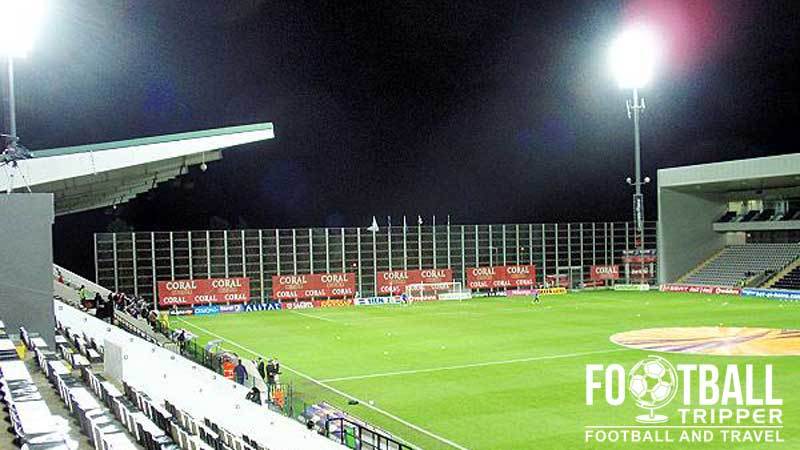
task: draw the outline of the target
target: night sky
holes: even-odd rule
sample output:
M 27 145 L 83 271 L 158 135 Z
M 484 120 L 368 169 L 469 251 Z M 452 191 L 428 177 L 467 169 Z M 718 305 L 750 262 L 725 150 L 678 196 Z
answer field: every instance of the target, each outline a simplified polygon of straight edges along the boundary
M 655 80 L 643 91 L 648 107 L 642 122 L 644 174 L 653 177 L 659 167 L 797 152 L 800 2 L 794 1 L 487 1 L 259 1 L 123 1 L 53 0 L 47 24 L 29 57 L 17 63 L 18 124 L 22 140 L 31 150 L 268 121 L 275 123 L 276 139 L 227 151 L 224 160 L 159 188 L 122 207 L 58 218 L 54 232 L 56 261 L 85 273 L 91 273 L 91 233 L 126 226 L 141 231 L 248 227 L 367 226 L 371 217 L 451 215 L 454 223 L 628 220 L 631 188 L 623 181 L 633 170 L 632 125 L 625 114 L 625 95 L 612 80 L 606 63 L 607 45 L 626 22 L 646 19 L 666 38 L 666 56 Z M 655 186 L 646 187 L 647 218 L 655 219 Z

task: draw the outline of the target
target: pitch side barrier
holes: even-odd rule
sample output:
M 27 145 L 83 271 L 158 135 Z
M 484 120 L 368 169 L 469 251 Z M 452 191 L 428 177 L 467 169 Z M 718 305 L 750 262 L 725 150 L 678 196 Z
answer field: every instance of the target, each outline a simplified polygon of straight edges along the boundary
M 800 291 L 770 289 L 749 288 L 745 288 L 741 290 L 741 296 L 746 297 L 753 297 L 773 299 L 795 301 L 800 301 Z
M 244 399 L 248 389 L 172 352 L 137 337 L 57 300 L 54 300 L 55 318 L 57 323 L 93 339 L 103 349 L 106 374 L 120 382 L 124 382 L 149 396 L 155 402 L 161 404 L 168 401 L 197 418 L 207 419 L 238 437 L 245 435 L 265 448 L 287 450 L 291 449 L 334 450 L 342 448 L 325 437 L 309 432 L 298 422 Z
M 663 292 L 697 293 L 713 295 L 723 295 L 772 299 L 784 301 L 800 301 L 800 291 L 772 289 L 754 288 L 743 288 L 719 286 L 713 286 L 682 284 L 673 283 L 660 285 L 659 290 Z
M 174 316 L 197 315 L 211 315 L 233 313 L 243 313 L 265 311 L 296 310 L 340 307 L 402 304 L 404 303 L 399 296 L 381 296 L 350 299 L 280 301 L 275 300 L 263 303 L 257 302 L 227 305 L 199 305 L 189 309 L 170 309 L 169 314 Z M 497 297 L 520 296 L 528 296 L 534 294 L 532 289 L 513 289 L 515 290 L 499 291 L 492 295 Z M 567 293 L 567 289 L 560 287 L 555 288 L 539 289 L 539 294 L 543 296 L 554 295 L 563 295 Z M 489 297 L 489 292 L 474 292 L 472 297 Z

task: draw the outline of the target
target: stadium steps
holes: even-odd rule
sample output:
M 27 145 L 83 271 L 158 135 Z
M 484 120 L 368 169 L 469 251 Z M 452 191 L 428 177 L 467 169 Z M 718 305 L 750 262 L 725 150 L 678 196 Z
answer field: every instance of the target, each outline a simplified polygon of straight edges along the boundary
M 48 379 L 36 367 L 34 353 L 53 352 L 49 350 L 46 342 L 35 333 L 28 333 L 24 328 L 20 329 L 20 337 L 24 344 L 18 346 L 8 337 L 0 321 L 0 339 L 3 343 L 0 353 L 0 400 L 8 414 L 5 420 L 11 424 L 8 434 L 0 432 L 0 448 L 7 449 L 17 448 L 26 449 L 71 450 L 90 450 L 94 447 L 80 434 L 80 428 L 74 424 L 69 410 L 63 407 L 59 397 L 50 387 Z
M 679 278 L 675 283 L 682 283 L 688 278 L 698 272 L 715 259 L 725 250 L 725 247 L 722 247 L 715 252 L 697 265 L 692 269 Z
M 178 450 L 170 438 L 163 437 L 166 433 L 145 417 L 122 417 L 113 408 L 113 402 L 123 395 L 118 389 L 101 375 L 95 373 L 92 365 L 84 355 L 89 354 L 89 343 L 82 334 L 65 329 L 60 331 L 57 337 L 56 351 L 37 347 L 32 348 L 42 378 L 56 400 L 60 401 L 63 410 L 76 426 L 76 430 L 83 433 L 82 443 L 87 443 L 89 448 L 137 450 L 153 448 Z M 98 370 L 102 371 L 102 364 L 95 364 Z
M 766 288 L 772 288 L 776 283 L 782 279 L 788 274 L 800 266 L 800 258 L 798 258 L 778 272 L 764 283 L 763 283 L 761 287 Z
M 35 350 L 27 353 L 33 357 L 26 357 L 26 364 L 29 368 L 32 378 L 43 398 L 47 402 L 52 414 L 57 417 L 60 417 L 63 422 L 69 424 L 69 428 L 68 435 L 72 442 L 78 442 L 77 450 L 89 450 L 94 449 L 93 445 L 81 431 L 80 426 L 73 418 L 67 405 L 62 402 L 58 392 L 52 388 L 49 381 L 43 372 L 39 368 L 36 361 Z

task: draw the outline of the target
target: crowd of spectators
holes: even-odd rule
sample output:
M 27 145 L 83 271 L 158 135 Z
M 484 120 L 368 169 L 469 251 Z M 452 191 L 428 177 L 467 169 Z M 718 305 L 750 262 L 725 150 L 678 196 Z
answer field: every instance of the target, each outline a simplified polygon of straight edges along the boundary
M 159 319 L 159 313 L 149 301 L 137 296 L 131 296 L 121 292 L 112 292 L 105 298 L 99 293 L 91 293 L 83 284 L 77 290 L 81 307 L 87 311 L 94 310 L 96 317 L 102 320 L 111 320 L 114 316 L 114 310 L 122 311 L 137 319 L 146 320 L 156 331 Z
M 266 361 L 259 357 L 251 362 L 256 366 L 259 378 L 263 380 L 266 385 L 266 400 L 270 403 L 280 408 L 284 406 L 285 399 L 283 390 L 280 386 L 279 379 L 280 373 L 280 362 L 275 358 L 270 358 Z M 234 353 L 230 355 L 223 364 L 223 373 L 230 374 L 231 378 L 237 383 L 241 385 L 248 385 L 248 378 L 251 376 L 243 363 L 243 359 Z M 252 387 L 246 396 L 246 399 L 258 404 L 262 404 L 262 391 L 257 387 L 255 380 L 251 380 Z

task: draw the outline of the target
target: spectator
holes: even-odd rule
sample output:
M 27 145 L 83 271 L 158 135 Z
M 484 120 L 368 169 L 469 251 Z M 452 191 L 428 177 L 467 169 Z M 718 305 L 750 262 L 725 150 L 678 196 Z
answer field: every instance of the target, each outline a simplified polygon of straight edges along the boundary
M 178 341 L 180 349 L 184 350 L 186 342 L 186 331 L 185 329 L 181 329 L 177 336 L 176 340 Z
M 231 380 L 235 379 L 235 368 L 232 362 L 228 357 L 224 357 L 222 361 L 223 374 L 226 378 Z
M 240 358 L 234 370 L 234 374 L 236 383 L 243 385 L 245 384 L 247 377 L 247 371 L 242 363 L 242 359 Z
M 156 311 L 158 317 L 158 321 L 160 328 L 161 333 L 167 336 L 171 328 L 170 325 L 169 316 L 167 312 L 159 313 L 157 309 L 153 309 Z
M 267 377 L 267 383 L 270 395 L 272 394 L 276 387 L 279 383 L 280 365 L 279 361 L 275 358 L 270 358 L 267 363 L 266 369 Z
M 158 320 L 158 314 L 156 310 L 150 310 L 148 315 L 147 316 L 148 322 L 153 329 L 153 330 L 157 330 Z M 144 309 L 143 308 L 143 312 L 148 310 Z
M 248 393 L 246 396 L 246 400 L 252 401 L 253 402 L 259 405 L 261 405 L 261 395 L 260 390 L 256 387 L 254 386 Z
M 112 301 L 107 301 L 103 306 L 103 314 L 104 318 L 107 318 L 109 322 L 113 324 L 114 312 L 114 302 Z
M 283 391 L 279 388 L 275 388 L 274 392 L 272 395 L 272 400 L 275 405 L 282 409 L 285 405 L 285 399 Z
M 257 357 L 257 369 L 260 376 L 263 381 L 266 377 L 266 368 L 265 363 L 261 357 Z
M 94 297 L 95 316 L 102 320 L 108 317 L 107 310 L 108 312 L 108 304 L 98 292 Z
M 274 359 L 270 358 L 267 363 L 266 367 L 267 383 L 270 395 L 274 389 L 275 383 L 275 375 L 277 371 L 276 369 Z
M 87 300 L 89 296 L 89 292 L 84 285 L 81 285 L 78 291 L 79 298 L 82 304 L 86 300 Z

